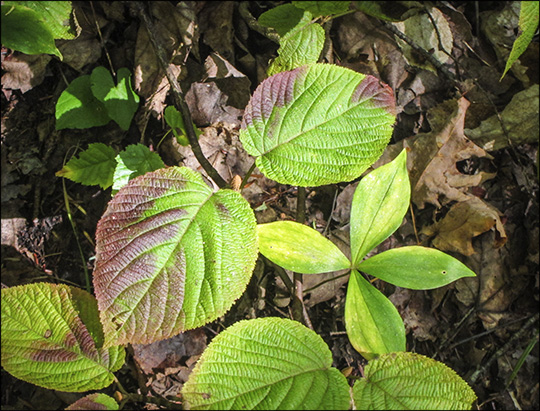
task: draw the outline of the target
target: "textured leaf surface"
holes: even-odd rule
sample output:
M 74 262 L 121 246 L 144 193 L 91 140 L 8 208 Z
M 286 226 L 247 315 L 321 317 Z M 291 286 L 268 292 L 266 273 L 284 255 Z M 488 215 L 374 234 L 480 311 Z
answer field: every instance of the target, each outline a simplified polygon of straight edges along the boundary
M 303 17 L 296 27 L 280 39 L 280 47 L 278 50 L 278 56 L 268 67 L 267 74 L 271 76 L 280 72 L 296 69 L 302 65 L 316 63 L 324 46 L 325 32 L 321 25 L 315 23 L 311 24 L 311 13 L 306 11 Z
M 2 366 L 10 373 L 21 380 L 50 389 L 73 392 L 101 389 L 111 384 L 114 378 L 113 372 L 119 369 L 124 363 L 125 352 L 123 347 L 101 348 L 99 338 L 93 339 L 101 333 L 96 301 L 93 296 L 82 290 L 62 285 L 43 283 L 37 283 L 2 289 L 2 322 L 1 345 Z M 81 307 L 89 308 L 83 317 L 78 313 Z
M 103 103 L 110 118 L 114 120 L 123 130 L 128 130 L 132 119 L 138 107 L 139 97 L 133 90 L 131 84 L 131 72 L 126 68 L 120 68 L 117 73 L 118 83 L 116 86 L 109 71 L 103 67 L 97 67 L 92 71 L 91 78 L 91 88 L 94 95 L 97 99 Z
M 274 28 L 279 35 L 283 36 L 297 25 L 304 15 L 304 11 L 289 3 L 280 5 L 263 13 L 259 16 L 258 21 L 262 26 Z
M 364 370 L 365 378 L 356 382 L 353 388 L 353 398 L 357 409 L 372 410 L 464 410 L 471 409 L 473 403 L 476 399 L 476 395 L 466 382 L 451 369 L 444 364 L 424 356 L 408 352 L 400 352 L 381 355 L 378 359 L 369 362 Z
M 514 43 L 506 64 L 505 69 L 501 78 L 502 79 L 513 64 L 527 48 L 531 42 L 538 27 L 539 21 L 539 1 L 521 1 L 520 3 L 521 7 L 519 19 L 519 28 L 521 29 L 521 33 Z
M 60 170 L 55 175 L 59 177 L 64 177 L 76 182 L 86 185 L 98 185 L 105 189 L 112 185 L 115 168 L 117 164 L 115 159 L 116 153 L 114 149 L 102 143 L 91 143 L 88 148 L 80 154 L 78 158 L 74 157 Z
M 370 165 L 378 159 L 390 139 L 395 118 L 395 101 L 391 88 L 382 84 L 374 77 L 364 75 L 342 67 L 324 64 L 305 65 L 292 71 L 279 73 L 265 80 L 258 86 L 245 110 L 240 134 L 240 138 L 247 152 L 257 158 L 257 166 L 267 177 L 280 183 L 304 186 L 315 186 L 351 180 L 358 177 Z
M 116 168 L 114 172 L 113 183 L 113 193 L 125 185 L 129 180 L 146 173 L 152 171 L 165 167 L 165 164 L 157 152 L 150 151 L 149 148 L 141 144 L 137 144 L 135 145 L 130 145 L 116 156 Z
M 91 88 L 91 79 L 90 75 L 84 75 L 73 80 L 67 88 L 62 93 L 59 98 L 55 108 L 56 124 L 56 129 L 59 130 L 69 128 L 83 129 L 105 125 L 111 120 L 103 103 L 96 99 L 93 94 Z
M 69 406 L 64 409 L 68 410 L 118 410 L 119 406 L 117 402 L 111 397 L 105 394 L 101 393 L 93 393 L 95 394 L 90 394 L 80 399 L 73 403 Z
M 348 10 L 350 2 L 348 1 L 293 1 L 292 4 L 296 7 L 309 11 L 313 14 L 314 17 L 324 16 L 342 13 Z
M 332 367 L 332 356 L 328 347 L 321 337 L 298 322 L 286 319 L 269 317 L 252 320 L 240 321 L 216 336 L 203 354 L 182 390 L 182 394 L 189 409 L 295 409 L 312 410 L 323 409 L 344 410 L 349 408 L 349 387 L 344 376 L 336 369 Z
M 345 321 L 347 333 L 352 346 L 369 361 L 377 355 L 397 351 L 405 351 L 406 345 L 405 330 L 403 322 L 397 310 L 390 300 L 357 272 L 353 270 L 349 279 L 345 307 Z
M 185 330 L 204 325 L 225 313 L 244 290 L 251 276 L 258 253 L 255 217 L 248 203 L 238 193 L 231 190 L 211 191 L 199 174 L 185 167 L 171 167 L 154 171 L 133 179 L 115 195 L 98 224 L 96 235 L 96 267 L 94 271 L 94 285 L 106 337 L 105 345 L 130 343 L 145 344 L 171 337 Z
M 401 287 L 420 290 L 431 289 L 443 286 L 463 277 L 474 277 L 475 273 L 457 259 L 438 250 L 419 246 L 409 246 L 387 250 L 364 261 L 359 265 L 358 269 L 385 281 Z
M 257 225 L 260 252 L 271 261 L 286 269 L 305 274 L 318 274 L 350 268 L 350 262 L 337 246 L 314 229 L 303 224 L 291 221 L 278 221 L 270 223 Z
M 410 198 L 410 184 L 408 176 L 406 161 L 406 153 L 404 149 L 393 161 L 376 169 L 361 180 L 355 191 L 352 203 L 350 225 L 351 251 L 353 266 L 357 267 L 365 255 L 399 228 L 409 206 Z

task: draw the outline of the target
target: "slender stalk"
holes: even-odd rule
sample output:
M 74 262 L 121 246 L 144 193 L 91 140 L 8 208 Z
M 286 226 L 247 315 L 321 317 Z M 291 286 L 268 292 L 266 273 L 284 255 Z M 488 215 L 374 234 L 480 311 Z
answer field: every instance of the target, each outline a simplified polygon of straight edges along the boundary
M 165 73 L 171 87 L 171 92 L 175 101 L 175 105 L 183 117 L 187 136 L 191 147 L 195 156 L 208 175 L 221 189 L 228 185 L 226 181 L 221 177 L 217 171 L 205 157 L 199 144 L 197 136 L 193 126 L 192 117 L 179 84 L 167 61 L 165 49 L 159 41 L 155 33 L 155 24 L 146 12 L 146 7 L 144 2 L 136 1 L 134 4 L 146 27 L 157 57 L 160 64 Z

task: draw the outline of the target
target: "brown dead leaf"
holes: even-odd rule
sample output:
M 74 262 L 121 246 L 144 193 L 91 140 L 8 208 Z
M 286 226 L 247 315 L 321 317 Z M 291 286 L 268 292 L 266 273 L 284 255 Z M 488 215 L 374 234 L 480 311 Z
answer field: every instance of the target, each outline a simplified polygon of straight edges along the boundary
M 426 134 L 420 134 L 409 139 L 405 142 L 411 149 L 408 160 L 412 190 L 412 200 L 420 209 L 424 208 L 426 202 L 433 204 L 437 207 L 441 207 L 440 200 L 445 204 L 451 201 L 466 201 L 473 196 L 467 192 L 469 187 L 476 186 L 495 176 L 495 174 L 481 171 L 473 175 L 461 174 L 455 163 L 473 157 L 492 158 L 486 151 L 476 145 L 465 136 L 463 130 L 466 111 L 470 103 L 463 97 L 458 100 L 449 100 L 437 106 L 428 113 L 430 123 L 433 131 Z
M 1 79 L 2 85 L 2 89 L 19 90 L 23 93 L 25 93 L 34 87 L 42 83 L 45 76 L 45 72 L 47 64 L 51 60 L 51 56 L 45 54 L 35 55 L 28 55 L 19 53 L 6 57 L 2 56 L 2 69 L 4 72 Z
M 438 222 L 421 230 L 421 233 L 430 236 L 436 235 L 433 241 L 433 245 L 439 249 L 445 251 L 458 252 L 464 255 L 471 255 L 475 253 L 472 243 L 472 238 L 492 229 L 495 228 L 496 233 L 494 247 L 497 248 L 501 247 L 506 243 L 507 237 L 502 223 L 500 219 L 501 213 L 494 207 L 488 204 L 476 197 L 472 197 L 466 201 L 454 204 L 444 218 Z

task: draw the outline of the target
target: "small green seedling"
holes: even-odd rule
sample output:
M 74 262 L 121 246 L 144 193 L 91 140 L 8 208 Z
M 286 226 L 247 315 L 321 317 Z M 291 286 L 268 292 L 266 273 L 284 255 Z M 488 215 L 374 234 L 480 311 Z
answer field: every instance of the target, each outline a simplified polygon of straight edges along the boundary
M 164 119 L 171 129 L 169 132 L 167 132 L 163 138 L 165 138 L 168 133 L 172 131 L 177 141 L 180 145 L 185 146 L 189 145 L 189 140 L 188 140 L 184 122 L 182 115 L 172 106 L 167 106 L 164 111 Z M 193 127 L 196 133 L 197 137 L 199 137 L 201 132 L 193 123 Z

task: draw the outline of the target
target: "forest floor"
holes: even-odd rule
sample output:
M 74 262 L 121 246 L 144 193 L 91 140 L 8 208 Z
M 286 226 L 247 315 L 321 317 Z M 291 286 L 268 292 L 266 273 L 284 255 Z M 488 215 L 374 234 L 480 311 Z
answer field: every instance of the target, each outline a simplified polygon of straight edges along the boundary
M 455 2 L 427 3 L 415 10 L 388 10 L 394 13 L 408 13 L 406 22 L 394 25 L 443 64 L 443 69 L 434 67 L 426 57 L 398 38 L 382 22 L 359 11 L 335 19 L 326 25 L 329 40 L 322 61 L 373 75 L 391 86 L 396 96 L 398 115 L 391 143 L 375 167 L 386 163 L 404 147 L 409 149 L 408 165 L 413 187 L 411 206 L 400 228 L 374 251 L 415 244 L 439 248 L 468 265 L 477 275 L 434 290 L 414 292 L 378 281 L 374 283 L 397 307 L 407 328 L 407 349 L 445 363 L 468 381 L 478 397 L 475 409 L 539 409 L 539 368 L 538 313 L 539 298 L 538 101 L 539 53 L 537 36 L 509 73 L 500 81 L 507 56 L 518 31 L 519 2 Z M 83 264 L 92 272 L 96 226 L 111 197 L 111 189 L 83 185 L 54 176 L 70 158 L 97 141 L 121 150 L 130 144 L 142 143 L 156 150 L 168 166 L 185 165 L 201 171 L 190 149 L 176 144 L 162 118 L 163 109 L 172 102 L 166 80 L 156 64 L 153 48 L 140 32 L 146 28 L 130 10 L 130 2 L 79 2 L 74 5 L 82 32 L 77 39 L 59 42 L 64 61 L 44 55 L 30 56 L 2 51 L 2 134 L 1 139 L 2 287 L 44 281 L 85 285 Z M 269 60 L 276 56 L 277 44 L 250 28 L 240 10 L 240 1 L 202 2 L 152 2 L 152 13 L 175 49 L 181 51 L 171 65 L 179 75 L 195 123 L 204 133 L 200 139 L 203 152 L 228 182 L 236 173 L 243 177 L 253 163 L 237 141 L 243 110 L 256 86 L 264 79 Z M 272 316 L 289 317 L 290 296 L 272 266 L 260 263 L 245 294 L 224 317 L 203 327 L 148 346 L 132 346 L 125 366 L 116 374 L 127 390 L 155 395 L 176 395 L 202 351 L 216 334 L 240 319 Z M 129 68 L 134 75 L 134 87 L 142 102 L 127 133 L 113 123 L 88 129 L 55 130 L 55 105 L 62 91 L 78 76 L 90 73 L 96 67 Z M 348 342 L 343 317 L 347 276 L 331 273 L 304 277 L 304 301 L 314 329 L 332 349 L 335 367 L 358 376 L 366 363 Z M 350 204 L 357 181 L 306 189 L 306 223 L 320 230 L 342 249 L 347 250 Z M 245 193 L 260 223 L 295 218 L 297 188 L 274 183 L 255 172 Z M 83 395 L 48 390 L 17 380 L 2 369 L 2 409 L 62 409 Z M 248 11 L 255 17 L 281 2 L 249 2 Z M 68 199 L 77 233 L 68 218 L 64 194 Z M 114 384 L 103 392 L 114 394 Z

